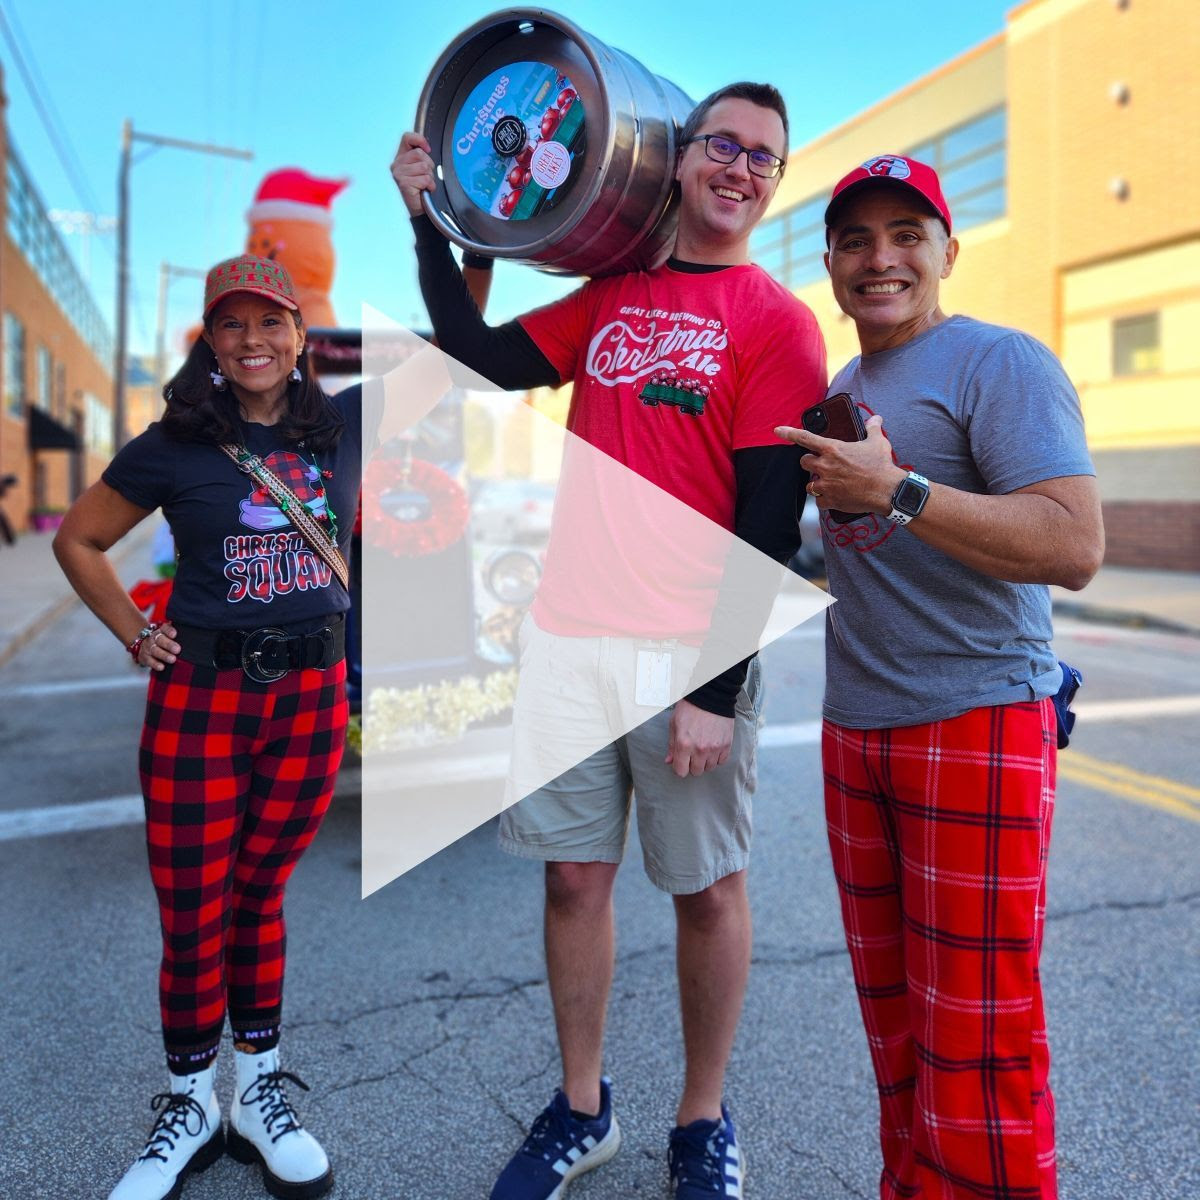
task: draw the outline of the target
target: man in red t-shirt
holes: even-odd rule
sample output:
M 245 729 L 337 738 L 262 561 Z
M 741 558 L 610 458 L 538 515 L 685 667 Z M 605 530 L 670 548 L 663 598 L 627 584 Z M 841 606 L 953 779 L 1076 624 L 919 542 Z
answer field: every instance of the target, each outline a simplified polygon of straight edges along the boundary
M 788 145 L 783 97 L 769 85 L 735 83 L 700 103 L 682 132 L 676 175 L 682 199 L 674 255 L 659 269 L 591 281 L 570 296 L 494 329 L 487 326 L 467 295 L 444 238 L 421 212 L 420 192 L 435 188 L 429 143 L 419 134 L 405 134 L 391 170 L 414 223 L 422 289 L 441 349 L 505 389 L 574 383 L 568 426 L 571 433 L 778 562 L 787 562 L 799 544 L 798 517 L 807 480 L 792 446 L 781 445 L 773 432 L 823 397 L 826 383 L 824 344 L 811 311 L 749 261 L 749 236 L 775 193 Z M 675 901 L 686 1075 L 670 1147 L 671 1180 L 676 1200 L 742 1196 L 735 1130 L 722 1101 L 725 1069 L 740 1015 L 750 958 L 751 929 L 746 887 L 757 719 L 758 663 L 747 658 L 708 680 L 692 675 L 688 695 L 505 811 L 500 844 L 514 854 L 546 861 L 546 960 L 563 1063 L 563 1085 L 495 1184 L 491 1200 L 547 1200 L 568 1180 L 613 1156 L 620 1138 L 602 1068 L 603 1030 L 613 968 L 612 892 L 634 792 L 646 871 Z M 683 546 L 651 579 L 628 561 L 629 513 L 593 476 L 605 471 L 602 455 L 574 454 L 568 442 L 544 576 L 526 631 L 521 665 L 566 678 L 594 677 L 617 641 L 628 641 L 631 675 L 637 639 L 671 639 L 675 672 L 692 670 L 713 614 L 687 608 L 713 562 Z M 518 710 L 516 726 L 538 737 L 602 699 L 573 684 L 537 713 Z M 710 592 L 726 594 L 719 567 Z

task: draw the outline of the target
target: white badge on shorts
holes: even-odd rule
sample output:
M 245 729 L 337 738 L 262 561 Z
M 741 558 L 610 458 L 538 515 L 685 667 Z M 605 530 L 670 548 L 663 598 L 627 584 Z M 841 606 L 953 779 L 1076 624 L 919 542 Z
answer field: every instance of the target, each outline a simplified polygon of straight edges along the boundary
M 636 705 L 664 708 L 671 703 L 672 662 L 673 656 L 671 652 L 637 650 L 635 700 Z

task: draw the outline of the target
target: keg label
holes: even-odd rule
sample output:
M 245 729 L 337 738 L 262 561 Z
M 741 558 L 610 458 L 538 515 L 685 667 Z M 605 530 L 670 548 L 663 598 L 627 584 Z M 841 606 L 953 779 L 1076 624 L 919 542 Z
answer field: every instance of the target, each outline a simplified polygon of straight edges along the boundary
M 503 116 L 497 121 L 492 134 L 492 143 L 496 153 L 503 157 L 511 157 L 520 153 L 524 148 L 528 140 L 528 133 L 523 122 L 515 116 Z
M 552 208 L 569 190 L 574 162 L 585 152 L 585 109 L 568 77 L 546 63 L 516 62 L 490 73 L 472 89 L 453 123 L 453 165 L 460 186 L 474 204 L 494 218 L 511 221 L 527 219 Z
M 565 146 L 556 141 L 540 142 L 534 150 L 530 162 L 530 170 L 533 180 L 546 189 L 552 189 L 561 185 L 569 175 L 571 164 L 571 157 Z

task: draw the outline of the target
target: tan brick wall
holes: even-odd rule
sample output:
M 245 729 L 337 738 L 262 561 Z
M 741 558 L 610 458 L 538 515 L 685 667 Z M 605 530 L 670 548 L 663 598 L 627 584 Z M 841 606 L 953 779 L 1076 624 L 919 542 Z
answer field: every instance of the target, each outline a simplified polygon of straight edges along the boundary
M 1006 30 L 792 154 L 773 214 L 831 186 L 856 160 L 918 143 L 1003 102 L 1008 114 L 1008 210 L 1004 219 L 962 233 L 959 261 L 942 291 L 943 309 L 1025 329 L 1058 352 L 1080 392 L 1093 449 L 1102 452 L 1110 479 L 1139 482 L 1142 456 L 1162 450 L 1156 461 L 1172 476 L 1154 483 L 1161 492 L 1187 497 L 1175 510 L 1191 514 L 1200 495 L 1200 475 L 1188 467 L 1200 442 L 1200 268 L 1200 4 L 1195 0 L 1134 0 L 1122 9 L 1110 0 L 1032 0 L 1010 11 Z M 1113 553 L 1155 566 L 1189 559 L 1195 536 L 1160 508 L 1152 515 L 1173 533 L 1158 539 L 1140 529 L 1141 549 L 1122 503 L 1144 500 L 1137 489 L 1121 497 L 1105 495 Z M 1112 378 L 1112 320 L 1148 310 L 1160 312 L 1162 368 L 1154 375 Z M 836 309 L 826 280 L 799 291 L 825 330 L 833 369 L 858 351 L 855 330 Z M 1114 178 L 1126 180 L 1129 195 L 1119 200 L 1109 187 Z M 1117 104 L 1112 88 L 1124 84 L 1129 102 Z
M 112 405 L 111 364 L 101 364 L 59 308 L 19 250 L 4 233 L 0 235 L 0 312 L 12 312 L 25 328 L 25 396 L 32 399 L 36 385 L 36 357 L 39 344 L 49 349 L 57 372 L 58 363 L 65 366 L 65 411 L 59 411 L 57 378 L 52 381 L 52 415 L 68 427 L 75 428 L 73 413 L 83 408 L 83 393 L 90 392 L 105 404 Z M 34 501 L 34 482 L 39 469 L 43 473 L 46 503 L 63 509 L 71 502 L 71 452 L 60 450 L 30 453 L 26 420 L 9 416 L 0 396 L 0 474 L 17 474 L 20 483 L 0 502 L 14 529 L 25 530 Z M 0 67 L 0 165 L 6 161 L 8 137 L 4 116 L 7 100 L 4 93 L 3 72 Z M 84 452 L 83 472 L 85 486 L 99 477 L 107 459 Z M 7 210 L 6 173 L 0 169 L 0 231 L 4 228 L 4 215 Z M 0 324 L 0 363 L 5 349 Z
M 1119 8 L 1109 0 L 1041 0 L 1011 14 L 1007 39 L 1007 90 L 1009 118 L 1009 213 L 1014 249 L 1010 288 L 1015 322 L 1058 349 L 1061 341 L 1060 280 L 1062 271 L 1194 235 L 1200 222 L 1194 197 L 1200 184 L 1200 161 L 1194 151 L 1200 138 L 1200 6 L 1192 0 L 1155 0 Z M 1128 182 L 1128 198 L 1119 200 L 1110 187 L 1118 178 Z M 1121 84 L 1129 89 L 1128 104 L 1116 103 L 1111 90 Z M 1195 278 L 1185 281 L 1196 291 Z
M 83 393 L 90 392 L 103 402 L 111 405 L 112 385 L 107 365 L 102 365 L 70 323 L 18 249 L 4 235 L 0 237 L 0 310 L 14 313 L 25 329 L 25 396 L 31 400 L 37 392 L 37 347 L 42 344 L 49 350 L 55 367 L 65 365 L 65 412 L 51 410 L 56 420 L 74 429 L 74 412 L 84 409 Z M 0 462 L 4 471 L 19 475 L 21 485 L 6 497 L 5 508 L 15 528 L 25 528 L 35 500 L 33 486 L 37 470 L 43 472 L 45 504 L 62 509 L 71 503 L 71 452 L 62 450 L 38 451 L 36 457 L 28 448 L 26 422 L 4 415 L 0 432 Z M 84 451 L 84 487 L 97 480 L 108 459 Z
M 1135 0 L 1123 9 L 1108 0 L 1044 0 L 1013 13 L 1008 30 L 1008 93 L 1013 140 L 1010 168 L 1014 194 L 1031 222 L 1033 206 L 1041 206 L 1049 239 L 1044 248 L 1050 262 L 1064 266 L 1097 260 L 1194 234 L 1198 224 L 1195 197 L 1200 186 L 1200 157 L 1195 153 L 1200 135 L 1200 6 L 1193 0 Z M 1129 198 L 1121 202 L 1110 193 L 1110 181 L 1119 177 L 1129 181 Z M 1116 104 L 1109 90 L 1119 83 L 1129 87 L 1129 103 Z

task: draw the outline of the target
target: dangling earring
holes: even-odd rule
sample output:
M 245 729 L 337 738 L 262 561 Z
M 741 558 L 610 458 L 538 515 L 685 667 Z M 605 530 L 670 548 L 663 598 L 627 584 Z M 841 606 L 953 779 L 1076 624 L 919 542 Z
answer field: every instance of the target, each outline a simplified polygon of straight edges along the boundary
M 227 385 L 227 381 L 220 369 L 219 361 L 214 360 L 214 364 L 216 369 L 210 372 L 210 377 L 214 390 L 220 392 L 226 390 Z
M 294 366 L 291 371 L 288 378 L 292 382 L 302 382 L 302 376 L 298 366 Z

